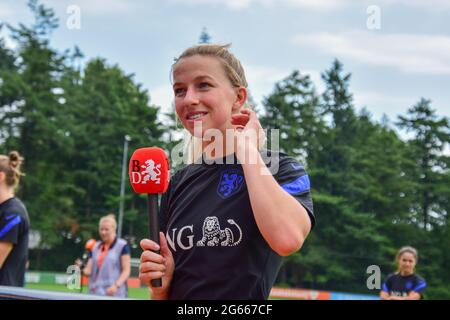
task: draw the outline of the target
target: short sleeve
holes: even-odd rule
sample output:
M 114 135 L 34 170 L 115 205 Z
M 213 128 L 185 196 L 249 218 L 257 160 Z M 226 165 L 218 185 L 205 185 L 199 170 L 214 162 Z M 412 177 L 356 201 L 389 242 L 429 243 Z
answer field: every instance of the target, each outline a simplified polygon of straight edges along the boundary
M 425 280 L 419 277 L 418 276 L 418 280 L 415 286 L 412 290 L 413 291 L 419 293 L 420 293 L 425 289 L 427 285 Z
M 315 218 L 310 188 L 310 182 L 309 177 L 303 165 L 291 157 L 280 158 L 278 172 L 273 176 L 283 189 L 292 196 L 306 209 L 311 220 L 311 230 L 315 225 Z
M 390 293 L 391 291 L 392 286 L 391 283 L 391 279 L 392 275 L 389 275 L 385 280 L 382 285 L 382 286 L 381 290 L 385 292 Z
M 0 219 L 0 241 L 9 242 L 17 245 L 19 239 L 20 233 L 20 227 L 23 219 L 19 214 L 6 211 L 4 211 Z
M 122 250 L 121 255 L 130 255 L 131 253 L 131 252 L 130 248 L 128 244 L 125 244 L 125 245 Z

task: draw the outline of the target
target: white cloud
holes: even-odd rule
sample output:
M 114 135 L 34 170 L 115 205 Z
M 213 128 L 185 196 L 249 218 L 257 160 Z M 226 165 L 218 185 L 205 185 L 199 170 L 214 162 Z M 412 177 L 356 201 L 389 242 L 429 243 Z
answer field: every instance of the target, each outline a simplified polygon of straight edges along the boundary
M 291 71 L 267 66 L 250 65 L 246 65 L 245 68 L 246 76 L 249 87 L 250 92 L 254 99 L 259 106 L 262 102 L 263 98 L 271 93 L 274 87 L 275 83 L 281 80 L 289 75 Z
M 173 111 L 172 102 L 173 104 L 173 90 L 170 84 L 166 84 L 168 85 L 163 85 L 158 87 L 152 88 L 151 87 L 149 91 L 150 97 L 150 103 L 154 105 L 159 106 L 160 108 L 161 114 L 160 112 L 161 119 L 159 120 L 164 120 L 163 116 L 161 115 L 164 113 L 168 113 L 172 111 Z
M 320 72 L 316 70 L 304 70 L 300 68 L 285 69 L 261 65 L 246 65 L 245 67 L 246 76 L 250 92 L 255 102 L 259 106 L 261 106 L 264 99 L 273 92 L 276 83 L 281 81 L 290 75 L 294 69 L 298 69 L 302 75 L 309 75 L 319 94 L 324 90 L 324 85 L 322 81 Z
M 237 10 L 247 9 L 251 4 L 252 0 L 169 0 L 168 2 L 174 5 L 179 5 L 202 6 L 209 6 L 217 8 L 218 7 L 220 8 L 227 7 L 228 9 Z
M 130 13 L 137 9 L 137 2 L 132 1 L 120 0 L 68 0 L 64 1 L 58 0 L 46 0 L 44 3 L 49 6 L 58 10 L 66 13 L 67 7 L 74 5 L 80 8 L 81 15 L 86 14 L 91 15 L 119 14 L 123 14 Z
M 318 11 L 335 10 L 344 7 L 348 5 L 350 1 L 346 0 L 337 1 L 335 0 L 282 0 L 281 2 L 285 3 L 288 6 L 301 8 L 314 10 Z M 272 4 L 277 4 L 281 1 L 271 0 Z
M 129 13 L 136 8 L 132 1 L 120 0 L 79 0 L 79 4 L 82 10 L 90 14 L 99 14 L 118 13 L 120 14 Z
M 334 0 L 168 0 L 173 4 L 185 4 L 195 6 L 206 5 L 216 7 L 225 7 L 234 10 L 243 10 L 255 5 L 260 5 L 267 8 L 271 8 L 277 6 L 292 7 L 318 11 L 333 10 L 346 6 L 351 0 L 342 0 L 338 1 Z
M 354 104 L 357 108 L 365 107 L 373 113 L 376 118 L 380 118 L 383 113 L 388 115 L 392 120 L 399 114 L 403 114 L 407 109 L 413 105 L 416 101 L 414 97 L 406 97 L 397 95 L 393 96 L 387 94 L 376 92 L 358 91 L 360 92 L 353 92 Z
M 434 10 L 443 10 L 450 9 L 450 1 L 446 0 L 426 0 L 428 1 L 420 0 L 378 0 L 378 3 L 382 5 L 400 5 L 408 7 L 413 7 L 429 9 Z M 372 2 L 374 1 L 369 1 Z
M 371 32 L 353 31 L 333 34 L 331 33 L 316 33 L 300 35 L 294 37 L 293 42 L 298 45 L 303 47 L 307 47 L 330 54 L 334 56 L 349 58 L 361 63 L 394 67 L 408 73 L 445 74 L 450 74 L 450 37 L 443 35 L 394 34 L 383 34 Z
M 0 21 L 1 23 L 4 18 L 5 20 L 8 18 L 13 15 L 13 9 L 6 3 L 0 3 Z

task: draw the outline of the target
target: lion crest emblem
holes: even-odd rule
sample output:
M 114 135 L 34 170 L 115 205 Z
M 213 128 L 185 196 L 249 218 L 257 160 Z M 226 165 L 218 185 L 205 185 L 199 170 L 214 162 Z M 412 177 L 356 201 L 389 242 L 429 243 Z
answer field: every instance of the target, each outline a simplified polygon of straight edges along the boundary
M 235 242 L 235 236 L 230 228 L 220 229 L 219 219 L 215 216 L 209 216 L 204 220 L 203 227 L 203 236 L 201 240 L 197 241 L 197 246 L 236 246 L 241 242 L 242 238 L 242 231 L 238 224 L 232 219 L 228 219 L 227 221 L 230 225 L 234 225 L 237 229 L 239 233 L 239 239 Z
M 243 173 L 238 170 L 226 170 L 222 172 L 220 181 L 218 187 L 217 191 L 220 196 L 224 199 L 226 199 L 237 193 L 241 188 L 243 184 L 244 180 Z
M 140 166 L 145 169 L 141 174 L 145 177 L 144 178 L 142 184 L 146 184 L 149 180 L 155 182 L 155 184 L 160 184 L 160 180 L 159 176 L 161 175 L 161 164 L 155 164 L 154 160 L 150 159 L 146 161 L 145 160 L 145 165 Z

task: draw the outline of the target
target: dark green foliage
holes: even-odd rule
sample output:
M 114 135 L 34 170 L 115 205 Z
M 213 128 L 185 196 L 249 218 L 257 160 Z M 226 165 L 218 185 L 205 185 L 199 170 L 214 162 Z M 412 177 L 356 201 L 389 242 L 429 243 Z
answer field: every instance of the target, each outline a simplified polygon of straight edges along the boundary
M 59 269 L 61 265 L 69 265 L 82 251 L 84 241 L 92 237 L 98 237 L 97 231 L 98 219 L 109 212 L 116 213 L 119 206 L 119 195 L 124 137 L 127 133 L 131 138 L 128 158 L 134 149 L 145 146 L 162 145 L 163 128 L 157 119 L 158 108 L 149 104 L 149 93 L 133 80 L 133 75 L 127 75 L 117 66 L 108 65 L 104 59 L 99 58 L 88 61 L 80 71 L 82 54 L 78 48 L 60 53 L 50 47 L 47 38 L 57 25 L 52 11 L 30 0 L 30 6 L 37 20 L 31 28 L 22 25 L 18 28 L 8 27 L 19 48 L 13 52 L 5 48 L 4 42 L 0 41 L 0 93 L 1 111 L 0 115 L 1 153 L 16 149 L 25 157 L 23 170 L 26 174 L 17 195 L 24 199 L 29 211 L 33 229 L 39 231 L 41 236 L 40 251 L 69 251 L 70 253 L 60 257 L 61 261 L 47 261 L 44 254 L 31 253 L 33 268 L 52 266 Z M 134 195 L 127 183 L 124 223 L 124 234 L 140 240 L 146 233 L 145 198 Z
M 296 71 L 275 85 L 273 92 L 265 99 L 260 120 L 264 128 L 280 130 L 280 149 L 305 163 L 310 176 L 317 224 L 301 250 L 287 258 L 278 278 L 278 285 L 374 294 L 379 291 L 369 291 L 366 286 L 368 265 L 379 265 L 384 277 L 395 270 L 394 256 L 398 248 L 405 245 L 415 246 L 419 251 L 418 273 L 428 281 L 427 298 L 450 298 L 450 227 L 448 215 L 450 204 L 450 158 L 446 153 L 450 140 L 449 119 L 436 115 L 429 100 L 421 99 L 405 115 L 399 116 L 396 126 L 385 119 L 381 122 L 374 121 L 366 110 L 356 113 L 350 88 L 350 74 L 345 72 L 342 64 L 336 60 L 322 75 L 325 91 L 318 94 L 309 76 Z M 98 217 L 118 210 L 124 135 L 130 135 L 129 155 L 136 148 L 155 145 L 171 150 L 178 142 L 173 134 L 177 130 L 173 111 L 164 127 L 158 120 L 159 108 L 151 104 L 148 93 L 117 65 L 110 65 L 103 57 L 84 61 L 80 49 L 58 52 L 49 46 L 49 37 L 58 24 L 53 12 L 33 0 L 28 3 L 36 21 L 30 28 L 21 24 L 17 27 L 7 26 L 17 46 L 14 50 L 6 48 L 4 40 L 0 38 L 0 154 L 17 149 L 25 158 L 23 179 L 18 194 L 25 202 L 30 213 L 32 229 L 40 232 L 41 238 L 39 249 L 30 250 L 31 269 L 64 271 L 82 251 L 85 240 L 97 236 Z M 146 235 L 145 198 L 133 194 L 127 182 L 123 234 L 135 245 Z M 206 44 L 210 39 L 205 29 L 200 40 Z M 137 258 L 141 251 L 137 247 L 131 254 Z M 402 132 L 408 133 L 408 139 L 399 137 Z
M 404 142 L 386 119 L 381 123 L 374 122 L 366 109 L 356 114 L 349 87 L 350 74 L 345 74 L 340 61 L 334 61 L 330 69 L 323 73 L 322 78 L 325 83 L 325 91 L 319 99 L 308 77 L 302 75 L 297 71 L 275 85 L 275 91 L 265 99 L 264 112 L 261 121 L 266 128 L 279 128 L 281 137 L 280 148 L 306 164 L 310 175 L 315 209 L 317 216 L 317 226 L 307 240 L 301 251 L 287 258 L 278 280 L 282 285 L 328 290 L 351 291 L 372 294 L 379 294 L 366 288 L 367 266 L 378 265 L 385 276 L 395 270 L 394 256 L 399 247 L 406 245 L 416 246 L 421 256 L 417 271 L 429 281 L 431 287 L 426 297 L 449 297 L 448 263 L 450 256 L 446 249 L 450 240 L 448 233 L 449 158 L 442 153 L 450 138 L 448 120 L 436 116 L 430 108 L 430 102 L 422 99 L 408 111 L 408 117 L 399 117 L 398 125 L 412 133 L 413 139 Z

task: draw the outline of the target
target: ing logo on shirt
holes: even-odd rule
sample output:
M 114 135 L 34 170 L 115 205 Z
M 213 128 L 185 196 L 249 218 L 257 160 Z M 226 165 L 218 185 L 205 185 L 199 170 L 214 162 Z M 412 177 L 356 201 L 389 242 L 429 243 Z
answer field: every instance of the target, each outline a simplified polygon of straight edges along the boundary
M 237 193 L 242 187 L 244 181 L 244 177 L 242 172 L 238 170 L 233 169 L 223 170 L 222 172 L 218 187 L 217 192 L 221 198 L 226 199 Z
M 232 219 L 228 219 L 227 222 L 235 228 L 229 228 L 227 227 L 223 229 L 220 228 L 219 219 L 215 216 L 209 216 L 204 219 L 202 230 L 202 236 L 200 240 L 194 242 L 193 225 L 185 226 L 179 230 L 177 235 L 177 228 L 172 228 L 172 234 L 166 233 L 166 238 L 171 248 L 175 251 L 177 251 L 176 244 L 179 249 L 188 250 L 194 247 L 194 243 L 198 247 L 212 247 L 216 246 L 227 247 L 232 247 L 238 245 L 242 239 L 242 230 L 238 224 Z M 186 230 L 190 230 L 190 234 L 185 234 Z M 233 233 L 232 229 L 236 229 Z
M 239 229 L 240 235 L 238 240 L 234 243 L 234 236 L 230 228 L 225 228 L 224 230 L 220 230 L 219 219 L 215 216 L 205 218 L 203 226 L 203 235 L 202 239 L 197 242 L 197 246 L 218 246 L 220 243 L 220 246 L 233 246 L 238 245 L 242 238 L 242 232 L 239 226 L 235 223 L 233 219 L 227 220 L 229 224 L 233 224 Z

